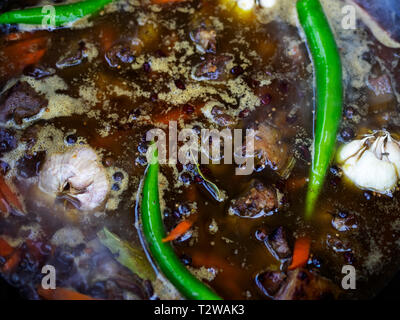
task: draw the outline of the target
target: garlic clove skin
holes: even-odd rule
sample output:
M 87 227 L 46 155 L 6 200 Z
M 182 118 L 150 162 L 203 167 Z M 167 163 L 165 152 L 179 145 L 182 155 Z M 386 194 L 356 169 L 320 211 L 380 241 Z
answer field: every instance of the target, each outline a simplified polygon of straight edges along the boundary
M 399 144 L 393 141 L 388 141 L 386 145 L 386 146 L 385 150 L 388 155 L 387 154 L 387 159 L 395 165 L 397 172 L 397 176 L 400 177 L 400 148 Z
M 350 157 L 342 166 L 343 173 L 354 183 L 360 188 L 386 194 L 391 192 L 396 187 L 398 178 L 397 177 L 397 169 L 393 163 L 386 161 L 379 160 L 372 151 L 366 150 L 358 160 L 357 157 Z
M 338 152 L 337 162 L 342 163 L 346 161 L 349 158 L 353 156 L 363 149 L 364 145 L 365 139 L 361 139 L 363 140 L 355 140 L 349 143 L 342 146 L 339 153 Z
M 342 169 L 345 176 L 361 189 L 369 190 L 384 194 L 390 195 L 392 191 L 396 188 L 399 179 L 400 167 L 400 146 L 398 142 L 392 138 L 388 132 L 384 131 L 379 131 L 367 136 L 362 139 L 353 141 L 345 145 L 340 148 L 337 157 L 338 164 Z
M 79 209 L 82 211 L 91 211 L 98 208 L 104 203 L 110 188 L 110 183 L 106 171 L 100 162 L 96 153 L 93 149 L 87 146 L 79 146 L 70 149 L 63 153 L 55 153 L 48 156 L 41 170 L 39 177 L 39 187 L 42 191 L 55 197 L 61 194 L 65 194 L 74 199 L 79 200 Z M 69 186 L 68 190 L 64 190 L 67 185 Z
M 276 0 L 260 0 L 259 3 L 261 7 L 266 8 L 271 8 L 275 6 L 276 2 Z

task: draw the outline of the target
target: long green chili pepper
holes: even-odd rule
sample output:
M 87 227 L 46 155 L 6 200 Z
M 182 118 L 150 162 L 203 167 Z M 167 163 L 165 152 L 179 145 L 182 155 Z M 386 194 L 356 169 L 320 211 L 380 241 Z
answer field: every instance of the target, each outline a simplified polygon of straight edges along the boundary
M 55 10 L 55 15 L 54 20 L 55 26 L 60 26 L 65 24 L 82 18 L 86 16 L 97 12 L 114 0 L 87 0 L 70 4 L 54 6 Z M 37 25 L 45 23 L 44 19 L 47 19 L 49 13 L 45 7 L 35 7 L 21 10 L 15 10 L 4 13 L 0 15 L 0 24 L 17 24 L 19 23 Z
M 158 180 L 159 167 L 157 149 L 153 155 L 153 160 L 148 167 L 143 189 L 142 205 L 141 209 L 142 213 L 142 221 L 143 231 L 151 253 L 157 264 L 163 273 L 180 292 L 188 299 L 211 300 L 217 300 L 222 299 L 208 287 L 190 273 L 176 255 L 170 243 L 163 243 L 162 240 L 165 236 L 165 234 L 159 201 Z
M 314 138 L 313 160 L 309 180 L 305 211 L 306 218 L 310 217 L 314 211 L 315 205 L 324 182 L 327 170 L 333 155 L 336 142 L 336 137 L 341 118 L 343 97 L 342 78 L 342 70 L 339 52 L 333 35 L 322 7 L 318 0 L 299 0 L 297 3 L 297 8 L 299 19 L 305 33 L 309 50 L 312 56 L 315 71 L 316 97 L 316 120 Z

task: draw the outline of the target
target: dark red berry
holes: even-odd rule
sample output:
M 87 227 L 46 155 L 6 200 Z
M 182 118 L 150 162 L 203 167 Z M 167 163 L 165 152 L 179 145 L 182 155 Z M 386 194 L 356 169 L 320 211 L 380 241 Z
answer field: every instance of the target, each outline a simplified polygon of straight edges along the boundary
M 178 89 L 185 90 L 186 88 L 186 87 L 184 83 L 181 79 L 177 79 L 176 81 L 175 79 L 175 84 Z
M 242 67 L 240 66 L 234 66 L 231 70 L 231 74 L 237 77 L 237 76 L 241 76 L 239 75 L 243 74 L 244 71 Z
M 156 56 L 159 57 L 166 57 L 167 55 L 161 50 L 157 50 L 155 53 Z
M 270 94 L 264 94 L 260 99 L 262 105 L 267 105 L 271 102 L 272 98 Z
M 355 109 L 352 107 L 349 107 L 345 108 L 345 117 L 349 119 L 352 119 L 355 113 Z
M 194 110 L 194 106 L 187 104 L 185 106 L 184 104 L 183 111 L 187 114 L 191 114 L 193 113 L 195 109 Z
M 282 93 L 286 94 L 288 92 L 289 88 L 289 84 L 285 81 L 284 80 L 280 82 L 279 85 L 279 89 Z
M 146 62 L 143 64 L 143 70 L 147 73 L 148 73 L 152 70 L 151 69 L 150 63 Z
M 156 93 L 152 93 L 154 94 L 151 94 L 150 98 L 152 102 L 154 102 L 158 100 L 158 95 Z
M 122 172 L 116 172 L 115 174 L 114 172 L 113 178 L 114 180 L 119 182 L 123 180 L 124 176 Z
M 341 136 L 344 141 L 348 141 L 352 139 L 354 136 L 354 131 L 350 128 L 345 128 L 341 130 L 340 134 Z
M 77 142 L 77 138 L 76 135 L 72 134 L 70 136 L 69 134 L 66 138 L 66 142 L 69 144 L 75 144 Z
M 239 116 L 239 118 L 244 118 L 248 117 L 249 113 L 250 115 L 250 110 L 247 108 L 243 109 L 245 110 L 240 111 Z

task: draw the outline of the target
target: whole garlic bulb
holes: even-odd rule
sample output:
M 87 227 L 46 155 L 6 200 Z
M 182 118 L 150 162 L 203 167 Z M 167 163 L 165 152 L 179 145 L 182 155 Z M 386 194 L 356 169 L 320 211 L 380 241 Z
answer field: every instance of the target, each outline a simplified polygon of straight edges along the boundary
M 399 179 L 400 167 L 400 143 L 391 137 L 389 133 L 385 131 L 377 131 L 370 135 L 366 135 L 362 140 L 355 140 L 343 146 L 339 151 L 337 161 L 343 172 L 352 182 L 360 188 L 369 190 L 384 194 L 390 194 L 395 188 Z

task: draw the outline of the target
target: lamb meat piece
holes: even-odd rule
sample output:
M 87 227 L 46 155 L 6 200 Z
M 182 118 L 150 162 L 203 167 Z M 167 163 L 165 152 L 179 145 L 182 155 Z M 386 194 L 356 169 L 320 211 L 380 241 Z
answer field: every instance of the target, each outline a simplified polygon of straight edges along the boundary
M 253 181 L 251 185 L 250 189 L 237 199 L 233 200 L 229 209 L 230 212 L 239 216 L 249 218 L 258 218 L 267 215 L 276 210 L 281 206 L 280 195 L 279 191 L 274 187 L 267 187 L 262 183 L 258 181 Z
M 49 77 L 55 74 L 55 69 L 46 67 L 45 66 L 29 65 L 28 66 L 24 68 L 23 73 L 25 75 L 33 78 L 37 80 L 39 80 L 44 78 Z
M 286 230 L 282 227 L 278 227 L 278 228 L 268 235 L 266 240 L 265 241 L 266 246 L 274 257 L 279 260 L 284 260 L 290 257 L 292 253 L 288 243 Z
M 352 251 L 351 244 L 349 240 L 345 238 L 346 239 L 341 239 L 339 236 L 335 235 L 327 234 L 326 242 L 327 246 L 331 248 L 333 251 L 338 252 L 348 252 Z
M 283 283 L 286 278 L 286 276 L 283 272 L 279 271 L 267 271 L 260 273 L 255 277 L 256 284 L 261 291 L 266 295 L 271 298 L 276 294 L 281 287 Z
M 38 174 L 43 163 L 45 159 L 46 153 L 45 151 L 39 151 L 31 154 L 27 154 L 20 158 L 17 162 L 17 169 L 18 175 L 24 178 L 30 178 L 38 175 Z
M 378 1 L 374 0 L 349 0 L 349 4 L 355 6 L 357 14 L 357 18 L 360 18 L 366 25 L 377 39 L 379 41 L 384 45 L 393 48 L 400 48 L 400 2 L 397 0 L 382 0 Z
M 225 127 L 227 127 L 235 124 L 236 123 L 234 119 L 231 115 L 227 114 L 223 108 L 218 106 L 214 106 L 211 111 L 211 113 L 215 122 L 219 125 Z
M 268 165 L 272 169 L 278 171 L 284 169 L 287 163 L 289 154 L 287 145 L 281 141 L 282 137 L 278 129 L 266 124 L 260 124 L 255 130 L 255 139 L 254 144 L 255 156 L 262 166 Z
M 340 293 L 340 289 L 330 280 L 314 272 L 309 271 L 305 269 L 299 268 L 288 272 L 285 282 L 276 294 L 274 298 L 277 300 L 315 300 L 336 299 Z
M 17 124 L 22 124 L 22 119 L 31 117 L 37 114 L 40 110 L 48 105 L 48 100 L 42 95 L 38 93 L 26 82 L 18 81 L 16 84 L 3 93 L 0 99 L 0 122 L 4 123 L 5 122 L 13 118 Z
M 213 29 L 202 26 L 198 28 L 192 33 L 191 32 L 191 37 L 194 42 L 195 43 L 198 50 L 202 53 L 208 52 L 212 53 L 216 53 L 216 31 Z
M 36 143 L 38 138 L 38 134 L 42 126 L 37 123 L 35 123 L 35 124 L 25 129 L 21 136 L 20 141 L 26 143 L 26 147 L 29 151 Z
M 337 230 L 341 232 L 348 231 L 352 229 L 356 229 L 358 227 L 355 215 L 352 213 L 345 212 L 341 211 L 333 217 L 332 222 L 332 226 Z
M 115 68 L 117 68 L 124 64 L 134 63 L 135 59 L 136 49 L 134 45 L 133 44 L 126 41 L 125 42 L 121 42 L 116 44 L 113 46 L 107 51 L 105 56 L 106 60 L 110 67 Z
M 80 41 L 77 46 L 72 46 L 75 48 L 72 48 L 70 52 L 59 61 L 55 64 L 59 69 L 63 69 L 69 67 L 80 65 L 84 60 L 87 56 L 86 51 L 87 50 L 86 45 L 84 41 Z
M 391 81 L 388 75 L 384 74 L 377 77 L 369 77 L 367 84 L 370 89 L 372 90 L 373 94 L 371 97 L 372 103 L 375 104 L 388 102 L 394 99 L 395 98 L 392 86 Z
M 205 56 L 205 60 L 199 64 L 194 68 L 194 74 L 193 72 L 194 77 L 198 80 L 223 80 L 224 76 L 226 73 L 225 67 L 228 61 L 232 60 L 232 57 L 227 55 L 213 55 L 209 54 Z

